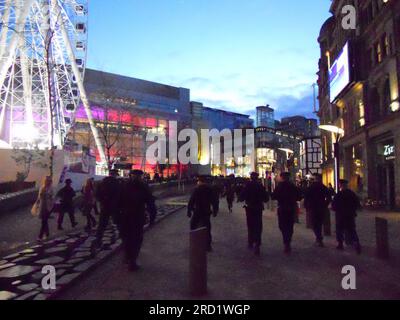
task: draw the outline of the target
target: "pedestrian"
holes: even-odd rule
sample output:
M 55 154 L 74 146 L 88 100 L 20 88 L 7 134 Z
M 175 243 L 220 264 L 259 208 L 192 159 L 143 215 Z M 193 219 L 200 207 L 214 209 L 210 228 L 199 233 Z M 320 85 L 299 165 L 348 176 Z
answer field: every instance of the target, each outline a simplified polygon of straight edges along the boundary
M 210 219 L 212 214 L 215 218 L 217 216 L 219 209 L 219 193 L 215 191 L 213 187 L 209 183 L 206 176 L 198 176 L 198 185 L 194 190 L 190 198 L 188 205 L 188 216 L 191 220 L 190 226 L 191 230 L 195 230 L 202 227 L 206 227 L 208 232 L 207 250 L 210 252 L 212 251 L 212 237 L 211 230 L 212 228 Z
M 235 177 L 234 175 L 230 175 L 225 185 L 225 192 L 228 208 L 229 212 L 232 213 L 233 207 L 233 203 L 235 199 Z
M 48 220 L 49 220 L 54 203 L 52 183 L 52 180 L 50 176 L 48 176 L 43 179 L 39 192 L 38 197 L 31 211 L 34 216 L 38 216 L 41 221 L 41 226 L 38 238 L 38 241 L 46 240 L 50 235 Z
M 94 187 L 94 179 L 92 178 L 88 178 L 90 179 L 87 179 L 86 183 L 82 190 L 83 196 L 83 202 L 82 207 L 84 216 L 86 217 L 87 223 L 85 229 L 85 231 L 90 232 L 91 229 L 96 227 L 97 223 L 95 218 L 92 214 L 93 209 L 96 213 L 96 203 Z
M 131 170 L 129 180 L 122 184 L 121 191 L 121 207 L 120 216 L 117 220 L 126 257 L 130 270 L 135 271 L 140 268 L 137 262 L 137 260 L 143 241 L 144 226 L 146 222 L 146 207 L 150 215 L 150 224 L 153 224 L 156 217 L 157 211 L 152 193 L 149 187 L 143 180 L 143 171 L 139 170 Z
M 282 172 L 280 176 L 281 180 L 276 187 L 271 197 L 278 202 L 278 215 L 279 227 L 282 233 L 284 245 L 284 250 L 285 254 L 291 254 L 291 244 L 294 231 L 294 225 L 296 217 L 297 209 L 297 202 L 302 200 L 301 190 L 293 184 L 290 180 L 290 173 L 286 172 Z
M 118 170 L 110 170 L 109 176 L 103 179 L 97 189 L 96 197 L 100 204 L 100 212 L 98 226 L 96 234 L 96 239 L 94 242 L 94 246 L 100 247 L 102 243 L 102 239 L 105 231 L 109 223 L 110 218 L 119 216 L 120 204 L 120 194 L 121 188 L 119 180 L 117 179 L 118 175 Z
M 60 200 L 60 210 L 58 218 L 58 230 L 63 230 L 63 222 L 65 213 L 68 213 L 71 224 L 73 228 L 77 226 L 78 223 L 75 221 L 73 200 L 76 195 L 75 191 L 72 187 L 72 180 L 68 178 L 65 182 L 65 186 L 61 189 L 58 192 L 56 197 L 61 199 Z
M 262 240 L 263 223 L 262 219 L 264 207 L 264 203 L 266 203 L 270 200 L 269 195 L 266 190 L 264 186 L 258 180 L 259 176 L 257 172 L 252 172 L 250 180 L 244 187 L 240 196 L 240 202 L 245 202 L 245 207 L 247 220 L 248 236 L 248 248 L 252 250 L 254 249 L 255 256 L 260 256 L 260 248 Z
M 331 202 L 332 201 L 336 194 L 335 190 L 332 185 L 333 184 L 329 183 L 328 186 L 329 193 L 331 198 Z
M 357 253 L 361 255 L 361 247 L 358 235 L 356 229 L 356 224 L 357 210 L 361 209 L 361 205 L 360 201 L 358 197 L 353 191 L 348 188 L 348 180 L 340 180 L 339 185 L 340 190 L 334 198 L 332 202 L 332 208 L 336 214 L 336 235 L 338 244 L 337 249 L 340 250 L 344 250 L 343 242 L 346 240 L 346 244 L 350 245 L 354 245 Z
M 304 192 L 305 195 L 304 200 L 304 205 L 306 209 L 310 216 L 311 222 L 312 227 L 316 238 L 316 242 L 319 247 L 324 247 L 323 239 L 322 230 L 328 207 L 331 201 L 331 196 L 329 190 L 322 182 L 322 175 L 318 174 L 314 174 L 314 181 Z

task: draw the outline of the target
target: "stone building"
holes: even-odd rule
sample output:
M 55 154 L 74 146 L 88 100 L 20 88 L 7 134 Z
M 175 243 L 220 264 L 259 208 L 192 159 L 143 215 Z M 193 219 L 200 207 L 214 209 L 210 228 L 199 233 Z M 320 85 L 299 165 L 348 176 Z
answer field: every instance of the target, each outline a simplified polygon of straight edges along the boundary
M 340 177 L 349 179 L 351 188 L 358 192 L 363 199 L 368 199 L 377 204 L 391 209 L 400 208 L 400 118 L 399 87 L 400 63 L 400 0 L 367 0 L 361 1 L 333 0 L 329 11 L 333 14 L 322 26 L 318 40 L 321 48 L 318 77 L 319 93 L 319 115 L 321 124 L 329 124 L 337 126 L 345 131 L 339 142 L 339 159 Z M 333 144 L 336 138 L 334 134 L 323 131 L 322 136 L 323 162 L 323 174 L 325 183 L 334 183 Z M 342 7 L 349 4 L 355 6 L 357 14 L 357 25 L 355 30 L 344 30 L 342 23 L 343 18 Z

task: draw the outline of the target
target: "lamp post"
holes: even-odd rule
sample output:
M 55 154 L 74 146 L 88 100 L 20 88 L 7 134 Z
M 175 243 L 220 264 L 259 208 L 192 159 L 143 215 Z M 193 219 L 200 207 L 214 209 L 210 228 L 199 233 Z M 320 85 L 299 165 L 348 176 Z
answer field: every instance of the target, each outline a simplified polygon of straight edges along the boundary
M 321 130 L 329 132 L 334 134 L 335 141 L 334 142 L 334 150 L 335 180 L 335 191 L 338 192 L 339 190 L 340 168 L 340 155 L 339 151 L 340 151 L 339 147 L 340 138 L 345 135 L 344 134 L 344 130 L 337 126 L 331 125 L 320 125 L 319 127 Z
M 289 161 L 290 157 L 290 155 L 294 154 L 294 151 L 292 149 L 286 148 L 278 148 L 278 150 L 285 152 L 286 156 L 286 160 Z M 286 161 L 286 167 L 287 171 L 289 171 L 289 167 Z

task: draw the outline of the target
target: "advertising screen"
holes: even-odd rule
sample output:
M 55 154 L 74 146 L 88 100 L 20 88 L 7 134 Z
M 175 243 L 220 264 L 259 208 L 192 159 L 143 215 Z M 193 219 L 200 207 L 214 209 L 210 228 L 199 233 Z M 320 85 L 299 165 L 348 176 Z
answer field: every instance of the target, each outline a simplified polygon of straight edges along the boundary
M 329 70 L 330 95 L 330 102 L 333 102 L 337 97 L 350 82 L 350 68 L 349 49 L 349 45 L 347 42 L 338 57 L 334 62 Z

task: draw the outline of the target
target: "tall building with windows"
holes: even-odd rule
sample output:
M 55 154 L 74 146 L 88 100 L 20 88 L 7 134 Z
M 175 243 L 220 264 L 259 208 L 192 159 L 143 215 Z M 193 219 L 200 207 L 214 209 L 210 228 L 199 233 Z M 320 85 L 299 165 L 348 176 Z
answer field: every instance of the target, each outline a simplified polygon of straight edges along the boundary
M 349 180 L 351 188 L 359 193 L 363 199 L 369 199 L 390 209 L 400 208 L 400 103 L 399 99 L 400 55 L 400 0 L 371 0 L 359 1 L 333 0 L 330 9 L 332 16 L 322 26 L 318 40 L 321 48 L 318 77 L 319 93 L 319 115 L 321 124 L 331 124 L 344 129 L 344 135 L 339 141 L 340 176 Z M 324 183 L 334 182 L 333 145 L 335 138 L 333 134 L 326 132 L 322 134 L 323 166 Z M 357 14 L 357 30 L 345 30 L 342 25 L 343 16 L 341 12 L 344 5 L 355 5 Z
M 246 148 L 246 129 L 254 129 L 254 122 L 249 115 L 241 114 L 213 108 L 206 107 L 201 102 L 191 102 L 192 114 L 192 128 L 196 129 L 200 138 L 201 136 L 201 129 L 207 129 L 211 130 L 215 129 L 221 132 L 226 129 L 230 131 L 232 139 L 220 139 L 220 153 L 221 163 L 213 163 L 212 159 L 214 151 L 212 144 L 208 154 L 203 154 L 201 144 L 199 150 L 200 162 L 197 171 L 203 174 L 222 175 L 226 176 L 232 174 L 240 176 L 248 177 L 254 169 L 254 159 L 253 150 Z M 235 152 L 235 147 L 240 148 L 240 146 L 235 146 L 234 135 L 234 130 L 242 129 L 242 148 L 236 152 L 239 156 L 235 156 Z M 231 150 L 232 156 L 228 158 L 225 154 L 225 147 L 229 143 L 233 144 Z M 206 164 L 202 164 L 204 158 L 212 160 Z M 254 145 L 254 134 L 253 136 L 252 145 Z
M 164 166 L 158 166 L 149 164 L 146 158 L 147 143 L 146 138 L 147 133 L 154 132 L 165 134 L 167 141 L 171 130 L 169 121 L 176 121 L 178 125 L 177 130 L 190 126 L 192 118 L 190 104 L 190 90 L 138 79 L 95 70 L 86 69 L 85 83 L 93 116 L 100 135 L 107 159 L 112 166 L 127 170 L 132 168 L 141 169 L 151 174 L 157 171 L 167 175 L 181 174 L 182 166 L 172 164 L 178 162 L 167 153 Z M 77 112 L 75 124 L 69 135 L 70 139 L 93 150 L 97 155 L 97 160 L 100 160 L 91 134 L 88 125 L 86 114 L 82 106 Z M 105 169 L 99 166 L 97 174 L 106 174 Z

